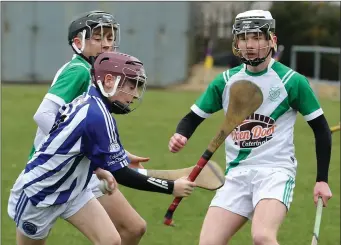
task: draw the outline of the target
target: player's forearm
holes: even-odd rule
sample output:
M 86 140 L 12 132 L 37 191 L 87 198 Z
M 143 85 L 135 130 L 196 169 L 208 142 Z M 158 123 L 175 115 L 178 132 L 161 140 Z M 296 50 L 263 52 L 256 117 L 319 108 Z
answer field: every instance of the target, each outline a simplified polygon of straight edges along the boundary
M 321 181 L 328 182 L 328 176 L 330 160 L 331 152 L 331 134 L 330 129 L 324 115 L 322 115 L 308 122 L 310 126 L 314 132 L 315 140 L 315 144 L 317 163 L 317 175 L 316 180 L 317 182 Z
M 56 116 L 60 107 L 59 105 L 54 102 L 50 100 L 45 98 L 40 105 L 34 116 L 34 120 L 37 124 L 40 129 L 42 130 L 45 135 L 47 135 L 51 129 L 55 121 Z
M 125 150 L 126 153 L 130 161 L 134 158 L 134 155 L 129 152 L 130 151 Z
M 170 181 L 146 176 L 135 171 L 127 167 L 125 167 L 112 173 L 118 183 L 127 187 L 135 189 L 147 191 L 152 192 L 156 192 L 160 193 L 171 194 L 173 193 L 174 185 L 174 181 Z
M 176 129 L 176 133 L 178 133 L 182 135 L 188 139 L 190 138 L 198 126 L 203 122 L 205 118 L 202 118 L 192 111 L 190 111 L 179 123 Z

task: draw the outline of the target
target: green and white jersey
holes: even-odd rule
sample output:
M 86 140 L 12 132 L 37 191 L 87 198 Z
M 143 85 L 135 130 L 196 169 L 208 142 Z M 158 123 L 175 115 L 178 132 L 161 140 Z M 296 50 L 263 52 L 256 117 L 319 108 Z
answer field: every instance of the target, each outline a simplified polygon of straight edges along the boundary
M 52 84 L 45 97 L 46 98 L 53 101 L 61 106 L 65 104 L 70 102 L 83 93 L 88 91 L 89 87 L 91 83 L 90 68 L 90 64 L 80 56 L 75 54 L 72 58 L 72 60 L 62 66 L 57 72 L 53 80 Z
M 65 104 L 70 102 L 83 93 L 88 91 L 91 83 L 90 64 L 85 60 L 81 56 L 74 54 L 72 60 L 63 65 L 57 72 L 53 80 L 52 84 L 44 98 L 46 98 L 56 103 L 61 107 Z M 44 134 L 42 130 L 38 127 L 36 135 L 32 149 L 29 157 L 30 159 L 34 152 L 43 140 L 46 135 Z
M 191 107 L 191 110 L 203 118 L 207 118 L 212 114 L 222 109 L 226 113 L 229 100 L 229 89 L 232 84 L 239 80 L 248 80 L 255 83 L 261 88 L 263 95 L 263 102 L 259 108 L 241 124 L 235 128 L 225 141 L 226 160 L 227 164 L 226 174 L 230 169 L 238 166 L 279 168 L 292 176 L 296 175 L 297 162 L 295 157 L 295 153 L 293 140 L 294 128 L 297 112 L 301 112 L 307 122 L 323 114 L 321 107 L 306 77 L 294 71 L 288 67 L 272 59 L 266 70 L 258 73 L 252 73 L 247 70 L 244 64 L 226 71 L 220 74 L 211 82 L 206 90 Z

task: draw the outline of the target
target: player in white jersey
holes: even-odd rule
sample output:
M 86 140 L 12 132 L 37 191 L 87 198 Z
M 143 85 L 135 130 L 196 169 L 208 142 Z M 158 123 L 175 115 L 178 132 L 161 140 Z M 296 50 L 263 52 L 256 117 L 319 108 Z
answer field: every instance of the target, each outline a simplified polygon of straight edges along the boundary
M 302 75 L 271 58 L 270 54 L 276 51 L 275 21 L 269 11 L 251 10 L 237 15 L 233 27 L 234 40 L 233 45 L 233 51 L 241 60 L 244 64 L 221 73 L 211 82 L 206 90 L 195 103 L 188 114 L 181 120 L 177 127 L 176 132 L 170 139 L 169 148 L 171 152 L 177 152 L 183 148 L 199 124 L 210 115 L 223 109 L 226 114 L 229 97 L 229 90 L 232 84 L 239 80 L 248 80 L 255 83 L 261 88 L 263 95 L 263 102 L 259 109 L 240 124 L 227 138 L 225 143 L 226 160 L 227 164 L 225 185 L 216 192 L 204 221 L 200 237 L 200 245 L 226 245 L 231 238 L 247 221 L 252 219 L 252 231 L 253 244 L 260 245 L 277 245 L 277 232 L 292 202 L 297 163 L 295 156 L 293 140 L 293 133 L 297 112 L 301 113 L 314 131 L 316 142 L 317 172 L 316 184 L 314 188 L 314 203 L 321 195 L 325 206 L 332 195 L 328 185 L 328 172 L 330 159 L 331 143 L 330 130 L 319 103 L 312 90 L 307 79 Z
M 115 50 L 119 47 L 120 31 L 119 24 L 111 13 L 100 11 L 91 11 L 82 14 L 74 18 L 69 25 L 68 34 L 68 41 L 70 45 L 75 53 L 71 61 L 68 62 L 59 69 L 55 76 L 51 86 L 48 91 L 34 116 L 34 119 L 38 126 L 37 132 L 32 149 L 30 154 L 30 158 L 41 143 L 52 127 L 59 109 L 63 105 L 70 102 L 78 96 L 87 91 L 91 83 L 90 74 L 90 56 L 96 56 L 100 53 Z M 127 244 L 131 245 L 138 244 L 146 229 L 146 223 L 142 217 L 134 210 L 118 189 L 113 195 L 108 196 L 101 193 L 98 187 L 99 181 L 95 174 L 90 181 L 90 185 L 95 195 L 102 204 L 115 224 L 122 238 L 122 245 Z M 129 159 L 131 160 L 130 165 L 135 165 L 132 167 L 142 167 L 138 162 L 148 161 L 150 158 L 138 157 L 127 152 Z
M 143 65 L 139 60 L 134 57 L 116 52 L 107 52 L 99 55 L 94 63 L 93 78 L 93 84 L 88 93 L 85 93 L 62 107 L 51 130 L 26 166 L 23 172 L 17 179 L 11 191 L 8 207 L 8 213 L 17 224 L 17 245 L 36 245 L 45 244 L 49 232 L 58 217 L 62 218 L 71 223 L 85 235 L 95 245 L 122 245 L 120 236 L 110 218 L 103 207 L 95 197 L 88 185 L 94 171 L 100 179 L 105 178 L 112 190 L 116 187 L 115 179 L 122 185 L 141 190 L 170 194 L 184 197 L 191 194 L 195 184 L 183 178 L 173 181 L 162 180 L 143 175 L 127 167 L 130 161 L 121 143 L 115 119 L 110 114 L 126 114 L 136 108 L 142 98 L 146 84 L 146 76 Z

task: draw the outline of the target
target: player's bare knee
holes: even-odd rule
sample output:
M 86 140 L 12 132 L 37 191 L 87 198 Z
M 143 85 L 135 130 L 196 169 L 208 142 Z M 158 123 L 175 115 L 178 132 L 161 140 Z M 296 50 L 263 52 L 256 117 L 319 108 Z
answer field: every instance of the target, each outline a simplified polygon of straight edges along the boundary
M 147 224 L 145 220 L 141 218 L 138 222 L 135 222 L 135 223 L 128 226 L 129 227 L 124 227 L 120 232 L 121 236 L 127 235 L 126 236 L 138 238 L 142 237 L 145 233 L 147 228 Z
M 133 233 L 134 234 L 139 237 L 142 237 L 146 232 L 147 228 L 147 224 L 145 220 L 141 218 L 141 219 L 138 225 Z
M 256 232 L 252 235 L 253 243 L 255 245 L 276 245 L 278 244 L 275 236 L 270 233 L 269 233 L 265 231 L 258 231 L 260 232 Z
M 141 218 L 138 223 L 136 223 L 133 225 L 129 226 L 128 231 L 130 235 L 131 236 L 138 237 L 142 237 L 145 233 L 147 228 L 147 224 L 145 220 Z

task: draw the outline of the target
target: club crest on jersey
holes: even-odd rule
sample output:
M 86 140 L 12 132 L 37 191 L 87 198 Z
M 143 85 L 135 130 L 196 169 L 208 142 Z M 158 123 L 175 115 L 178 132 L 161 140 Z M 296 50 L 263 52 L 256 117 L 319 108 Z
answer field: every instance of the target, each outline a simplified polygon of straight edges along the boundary
M 109 152 L 118 152 L 120 149 L 120 145 L 116 142 L 114 142 L 110 144 L 108 148 Z
M 236 128 L 232 131 L 231 135 L 235 145 L 237 145 L 241 148 L 255 148 L 263 144 L 272 139 L 275 128 L 275 120 L 270 117 L 254 113 L 246 119 Z
M 280 87 L 271 87 L 269 93 L 269 98 L 271 101 L 275 101 L 279 98 L 280 94 Z
M 37 226 L 34 224 L 30 222 L 26 221 L 24 221 L 22 225 L 23 230 L 29 235 L 33 235 L 36 234 L 37 230 Z

